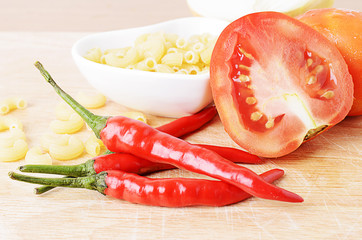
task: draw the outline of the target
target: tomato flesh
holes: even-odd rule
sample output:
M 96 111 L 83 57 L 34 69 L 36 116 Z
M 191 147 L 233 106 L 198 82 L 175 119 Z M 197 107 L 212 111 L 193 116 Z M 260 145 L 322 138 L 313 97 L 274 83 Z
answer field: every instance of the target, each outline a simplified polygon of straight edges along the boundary
M 225 129 L 234 141 L 250 152 L 265 157 L 278 157 L 294 151 L 306 138 L 310 138 L 317 134 L 328 126 L 336 124 L 345 117 L 352 103 L 353 84 L 345 63 L 338 50 L 319 33 L 296 20 L 280 13 L 268 12 L 247 15 L 231 23 L 221 34 L 216 44 L 212 55 L 210 73 L 211 88 L 216 106 Z

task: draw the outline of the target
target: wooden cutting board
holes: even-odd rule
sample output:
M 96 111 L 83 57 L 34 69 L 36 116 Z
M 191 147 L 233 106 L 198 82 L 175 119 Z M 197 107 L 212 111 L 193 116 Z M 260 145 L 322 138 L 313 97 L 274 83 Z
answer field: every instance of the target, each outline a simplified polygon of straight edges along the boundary
M 361 239 L 362 233 L 362 182 L 360 177 L 362 168 L 362 117 L 348 117 L 342 122 L 317 138 L 303 145 L 297 150 L 287 156 L 277 159 L 266 159 L 264 164 L 246 166 L 259 173 L 272 168 L 280 168 L 285 170 L 286 176 L 276 184 L 303 196 L 306 202 L 298 204 L 278 202 L 253 198 L 231 206 L 216 208 L 211 207 L 169 208 L 142 206 L 104 196 L 96 192 L 82 189 L 57 189 L 40 196 L 33 195 L 33 185 L 10 180 L 7 173 L 24 164 L 24 160 L 11 163 L 0 163 L 0 239 L 342 239 Z M 25 109 L 13 111 L 10 115 L 22 120 L 30 148 L 39 144 L 41 135 L 50 132 L 49 122 L 55 118 L 54 109 L 61 100 L 44 80 L 32 64 L 37 60 L 41 61 L 63 89 L 74 95 L 81 90 L 93 90 L 79 72 L 72 60 L 70 50 L 72 44 L 87 33 L 34 33 L 0 32 L 0 100 L 9 96 L 18 95 L 26 99 L 30 105 Z M 186 139 L 191 142 L 237 147 L 224 131 L 219 119 L 215 118 L 210 124 Z M 116 115 L 127 109 L 108 100 L 106 106 L 94 112 L 98 114 Z M 201 177 L 195 174 L 179 170 L 174 170 L 153 175 L 161 177 Z M 171 120 L 147 115 L 150 125 L 158 126 Z M 73 164 L 82 162 L 91 157 L 85 154 L 80 159 L 66 162 L 55 161 L 54 164 Z M 78 135 L 83 139 L 91 134 L 85 127 Z

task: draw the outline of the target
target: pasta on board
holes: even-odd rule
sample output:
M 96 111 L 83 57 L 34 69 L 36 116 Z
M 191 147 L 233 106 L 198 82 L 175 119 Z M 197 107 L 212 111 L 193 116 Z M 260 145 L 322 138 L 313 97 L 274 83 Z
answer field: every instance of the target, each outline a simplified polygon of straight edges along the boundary
M 0 147 L 6 148 L 14 145 L 16 141 L 20 139 L 25 141 L 26 139 L 25 133 L 20 129 L 16 128 L 13 128 L 6 131 L 0 132 Z
M 69 119 L 65 120 L 59 120 L 59 119 L 51 121 L 50 126 L 51 130 L 55 133 L 60 134 L 71 134 L 77 132 L 81 130 L 84 124 L 84 122 L 83 120 L 78 114 L 74 113 L 71 115 L 70 115 Z
M 27 106 L 27 101 L 22 98 L 18 97 L 9 97 L 4 100 L 0 102 L 0 114 L 6 114 L 11 111 L 15 109 L 25 109 Z
M 17 161 L 24 158 L 28 150 L 28 145 L 25 140 L 21 139 L 17 139 L 12 146 L 4 147 L 0 147 L 0 161 L 4 162 L 8 162 Z
M 16 128 L 22 130 L 23 130 L 23 126 L 22 122 L 18 119 L 13 117 L 7 116 L 0 116 L 0 131 L 8 130 L 11 129 Z
M 25 159 L 26 164 L 35 164 L 48 165 L 52 165 L 52 159 L 50 155 L 50 154 L 43 150 L 43 148 L 39 146 L 34 147 L 30 148 L 26 154 Z
M 69 160 L 74 159 L 78 157 L 83 154 L 84 150 L 84 145 L 82 141 L 78 137 L 73 135 L 71 136 L 67 135 L 68 139 L 66 143 L 64 144 L 56 144 L 54 143 L 49 145 L 49 153 L 52 158 L 63 161 L 65 160 Z
M 104 106 L 106 102 L 106 97 L 102 94 L 98 93 L 94 94 L 86 94 L 86 93 L 81 91 L 81 92 L 78 93 L 76 97 L 77 101 L 82 104 L 85 108 L 89 109 L 93 109 L 100 108 Z
M 99 139 L 97 138 L 93 135 L 91 135 L 85 142 L 85 149 L 88 154 L 89 154 L 93 157 L 98 156 L 100 154 L 101 150 L 104 146 L 103 142 Z

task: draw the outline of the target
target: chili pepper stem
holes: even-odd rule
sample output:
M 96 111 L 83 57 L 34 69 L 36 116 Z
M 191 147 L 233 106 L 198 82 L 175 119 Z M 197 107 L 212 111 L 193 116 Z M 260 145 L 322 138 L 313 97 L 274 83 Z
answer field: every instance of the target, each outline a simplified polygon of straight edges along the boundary
M 49 73 L 45 70 L 41 63 L 37 61 L 34 65 L 36 66 L 42 75 L 48 83 L 52 85 L 57 94 L 73 108 L 83 119 L 96 135 L 99 138 L 100 131 L 106 126 L 106 124 L 108 117 L 100 116 L 93 114 L 80 104 L 68 94 L 61 89 L 53 79 Z
M 66 175 L 74 177 L 80 177 L 97 174 L 96 173 L 93 166 L 94 164 L 94 160 L 93 159 L 89 160 L 84 163 L 77 165 L 28 165 L 20 166 L 18 171 L 25 172 L 38 173 L 55 174 Z
M 104 190 L 108 187 L 106 186 L 105 179 L 108 173 L 104 172 L 98 174 L 85 177 L 71 178 L 46 178 L 34 177 L 16 173 L 14 172 L 9 172 L 9 176 L 11 179 L 30 183 L 39 184 L 45 185 L 53 187 L 59 187 L 80 188 L 84 188 L 97 191 L 104 194 Z
M 37 195 L 39 195 L 51 190 L 55 188 L 56 187 L 44 185 L 39 187 L 38 187 L 34 189 L 34 193 Z M 70 176 L 66 176 L 63 178 L 75 178 L 71 176 Z

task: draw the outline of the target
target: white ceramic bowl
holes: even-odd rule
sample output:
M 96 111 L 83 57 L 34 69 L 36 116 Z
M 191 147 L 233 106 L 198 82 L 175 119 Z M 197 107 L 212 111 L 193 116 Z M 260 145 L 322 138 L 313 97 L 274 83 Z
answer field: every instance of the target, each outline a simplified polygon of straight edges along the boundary
M 75 62 L 81 72 L 93 87 L 114 101 L 127 107 L 147 113 L 159 116 L 172 117 L 179 117 L 192 114 L 200 110 L 212 102 L 212 97 L 209 85 L 209 73 L 205 73 L 197 75 L 190 75 L 166 73 L 151 72 L 129 69 L 124 69 L 96 63 L 86 59 L 83 57 L 90 48 L 99 47 L 103 50 L 113 48 L 132 46 L 136 38 L 142 34 L 162 31 L 166 33 L 175 33 L 182 37 L 187 38 L 195 34 L 209 33 L 216 36 L 227 26 L 228 22 L 220 20 L 197 17 L 191 17 L 189 18 L 183 18 L 143 27 L 121 30 L 93 34 L 85 37 L 76 42 L 72 49 L 72 55 Z

